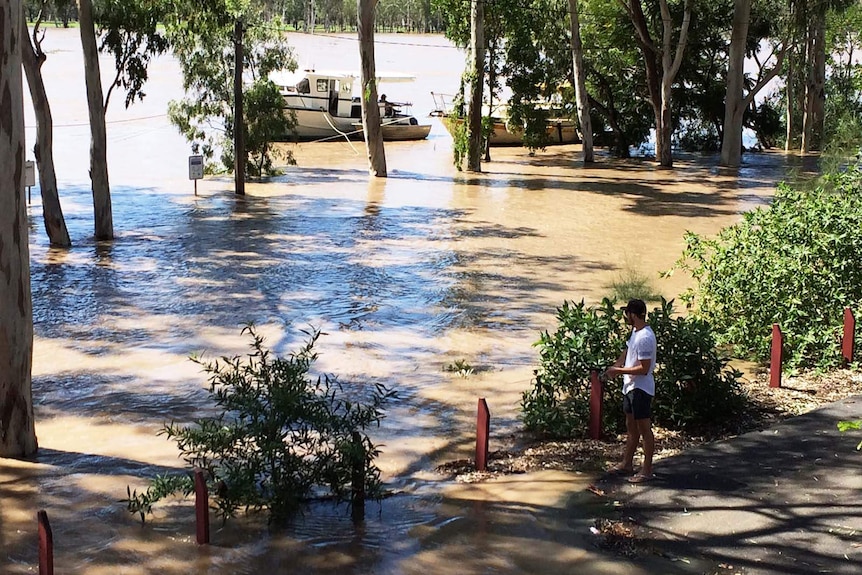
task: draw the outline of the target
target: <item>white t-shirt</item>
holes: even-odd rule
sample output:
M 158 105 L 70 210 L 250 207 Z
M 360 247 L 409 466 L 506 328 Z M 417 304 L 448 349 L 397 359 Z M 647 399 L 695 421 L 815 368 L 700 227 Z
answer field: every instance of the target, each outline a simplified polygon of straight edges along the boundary
M 655 381 L 653 376 L 656 360 L 656 337 L 650 326 L 646 325 L 639 330 L 633 330 L 627 344 L 625 367 L 633 367 L 639 365 L 640 360 L 650 359 L 649 371 L 644 375 L 637 375 L 623 374 L 623 393 L 625 394 L 636 388 L 642 390 L 651 396 L 655 396 Z

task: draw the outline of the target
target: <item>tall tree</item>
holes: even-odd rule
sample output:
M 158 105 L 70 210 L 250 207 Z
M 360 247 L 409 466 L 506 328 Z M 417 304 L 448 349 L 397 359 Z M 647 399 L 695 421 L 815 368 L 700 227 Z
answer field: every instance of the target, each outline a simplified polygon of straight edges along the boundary
M 470 78 L 471 94 L 468 115 L 468 144 L 467 171 L 477 172 L 481 171 L 482 138 L 482 115 L 485 55 L 484 26 L 484 0 L 471 0 L 471 41 L 470 50 L 472 61 Z
M 374 44 L 374 10 L 377 4 L 377 0 L 357 0 L 358 24 L 358 30 L 361 64 L 361 98 L 363 129 L 365 135 L 366 149 L 369 161 L 369 171 L 372 176 L 379 177 L 387 177 L 387 171 L 378 101 Z
M 756 81 L 745 94 L 745 80 L 744 63 L 748 50 L 748 35 L 751 14 L 752 0 L 735 0 L 730 43 L 728 49 L 727 88 L 725 100 L 725 109 L 720 165 L 736 167 L 740 165 L 742 150 L 742 136 L 744 116 L 755 97 L 781 70 L 786 48 L 782 45 L 778 50 L 772 67 L 760 66 Z M 759 62 L 755 54 L 755 59 Z
M 193 0 L 166 0 L 164 22 L 167 38 L 182 70 L 185 98 L 169 103 L 169 118 L 196 150 L 200 151 L 209 162 L 218 154 L 221 166 L 229 171 L 235 168 L 234 131 L 242 125 L 248 159 L 243 166 L 247 174 L 274 173 L 272 157 L 285 156 L 289 164 L 293 162 L 292 154 L 280 154 L 270 146 L 274 137 L 287 135 L 295 123 L 295 119 L 286 115 L 278 88 L 269 78 L 271 73 L 282 70 L 296 70 L 296 65 L 277 19 L 266 25 L 249 24 L 263 21 L 264 2 L 258 1 L 214 0 L 204 3 Z M 234 49 L 236 24 L 238 17 L 246 23 L 243 33 L 243 69 L 255 82 L 243 90 L 243 117 L 237 115 L 234 75 L 236 70 Z
M 0 120 L 0 286 L 0 408 L 0 457 L 22 456 L 34 453 L 38 448 L 35 432 L 31 385 L 33 338 L 32 305 L 30 285 L 28 233 L 25 202 L 23 198 L 25 149 L 24 138 L 22 61 L 21 54 L 23 43 L 23 14 L 20 0 L 0 0 L 0 102 L 2 109 Z
M 667 0 L 659 0 L 660 20 L 660 43 L 656 42 L 643 10 L 642 0 L 628 0 L 627 9 L 635 29 L 635 37 L 642 53 L 645 65 L 649 98 L 652 105 L 655 118 L 656 144 L 656 159 L 662 167 L 671 167 L 673 163 L 671 148 L 673 131 L 672 112 L 672 86 L 681 65 L 691 19 L 691 0 L 685 0 L 675 50 L 673 46 L 675 26 Z
M 111 199 L 107 163 L 107 144 L 104 106 L 95 30 L 92 0 L 78 0 L 79 18 L 79 26 L 84 58 L 85 76 L 91 136 L 90 159 L 90 175 L 94 206 L 95 236 L 97 240 L 109 240 L 114 238 Z
M 594 161 L 592 130 L 590 118 L 590 105 L 586 85 L 586 73 L 583 60 L 583 50 L 580 32 L 579 9 L 578 0 L 568 0 L 569 8 L 571 32 L 570 36 L 577 111 L 583 139 L 582 144 L 584 163 L 590 163 Z
M 69 247 L 71 242 L 64 218 L 59 198 L 53 155 L 53 122 L 51 110 L 40 69 L 47 58 L 41 47 L 41 41 L 44 35 L 40 30 L 43 10 L 48 0 L 43 0 L 35 22 L 31 39 L 25 20 L 21 19 L 22 37 L 27 39 L 22 48 L 22 61 L 28 84 L 37 124 L 36 141 L 34 152 L 38 168 L 41 195 L 42 199 L 44 225 L 51 245 L 61 247 Z

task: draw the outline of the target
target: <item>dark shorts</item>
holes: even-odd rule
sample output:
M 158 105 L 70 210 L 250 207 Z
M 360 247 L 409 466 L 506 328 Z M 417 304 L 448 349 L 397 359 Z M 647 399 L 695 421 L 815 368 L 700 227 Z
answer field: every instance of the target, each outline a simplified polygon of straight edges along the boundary
M 643 419 L 647 419 L 651 417 L 651 406 L 652 396 L 640 389 L 636 388 L 624 395 L 623 402 L 623 409 L 624 413 L 633 415 L 635 420 Z

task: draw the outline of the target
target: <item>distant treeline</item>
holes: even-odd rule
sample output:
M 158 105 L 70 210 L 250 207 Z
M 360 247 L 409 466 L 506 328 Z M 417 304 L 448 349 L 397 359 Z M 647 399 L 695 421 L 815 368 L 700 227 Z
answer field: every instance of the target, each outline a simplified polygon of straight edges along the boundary
M 279 17 L 291 30 L 302 31 L 342 32 L 355 30 L 357 22 L 357 2 L 353 0 L 265 0 L 260 3 L 265 6 L 265 13 L 270 18 Z M 436 33 L 444 31 L 447 19 L 438 8 L 432 7 L 432 0 L 379 0 L 377 7 L 376 28 L 378 32 Z M 41 9 L 43 21 L 68 27 L 70 22 L 77 21 L 77 6 L 75 0 L 25 0 L 24 6 L 27 20 L 33 22 L 39 15 Z M 98 11 L 98 2 L 94 2 L 94 9 Z

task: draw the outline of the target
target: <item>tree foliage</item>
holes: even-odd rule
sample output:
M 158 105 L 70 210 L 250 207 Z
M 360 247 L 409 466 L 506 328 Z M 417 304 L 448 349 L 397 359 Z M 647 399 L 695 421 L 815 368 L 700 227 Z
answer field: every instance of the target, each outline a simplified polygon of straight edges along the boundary
M 838 365 L 841 359 L 837 342 L 840 334 L 844 306 L 862 310 L 862 269 L 858 255 L 862 249 L 862 165 L 858 162 L 839 173 L 828 175 L 814 190 L 794 189 L 786 185 L 779 186 L 773 205 L 747 212 L 740 223 L 724 229 L 713 239 L 688 233 L 684 255 L 677 265 L 691 274 L 697 285 L 685 297 L 700 316 L 714 325 L 720 342 L 734 345 L 737 354 L 765 361 L 770 351 L 771 326 L 777 322 L 784 333 L 789 366 L 826 367 Z
M 212 362 L 197 361 L 209 377 L 209 394 L 220 413 L 216 417 L 201 419 L 188 427 L 171 422 L 160 433 L 176 443 L 188 467 L 203 469 L 218 512 L 225 519 L 234 515 L 241 509 L 266 510 L 273 520 L 285 519 L 322 488 L 339 500 L 348 497 L 354 468 L 363 470 L 366 492 L 372 497 L 380 494 L 380 471 L 374 464 L 378 449 L 364 432 L 383 418 L 382 407 L 395 394 L 378 383 L 365 399 L 348 395 L 335 377 L 326 375 L 313 378 L 308 375 L 317 356 L 313 348 L 321 332 L 311 331 L 305 344 L 285 357 L 274 357 L 252 325 L 242 331 L 251 338 L 251 352 L 245 356 L 226 357 Z M 157 501 L 175 493 L 189 494 L 194 490 L 189 474 L 155 476 L 148 488 L 141 493 L 129 490 L 127 504 L 129 512 L 140 514 L 142 522 Z
M 253 175 L 272 171 L 273 138 L 287 135 L 294 125 L 293 120 L 282 113 L 283 102 L 273 96 L 277 89 L 268 76 L 276 70 L 294 70 L 296 66 L 291 50 L 281 33 L 279 20 L 265 21 L 262 13 L 263 5 L 257 2 L 221 0 L 203 5 L 185 0 L 168 1 L 165 25 L 172 49 L 181 64 L 186 98 L 169 104 L 169 117 L 189 142 L 209 160 L 217 157 L 224 169 L 233 169 L 233 134 L 238 125 L 245 126 L 247 147 L 250 159 L 246 166 L 247 172 Z M 238 122 L 233 113 L 234 25 L 238 18 L 245 23 L 243 50 L 248 83 L 243 89 L 247 101 L 242 122 Z

